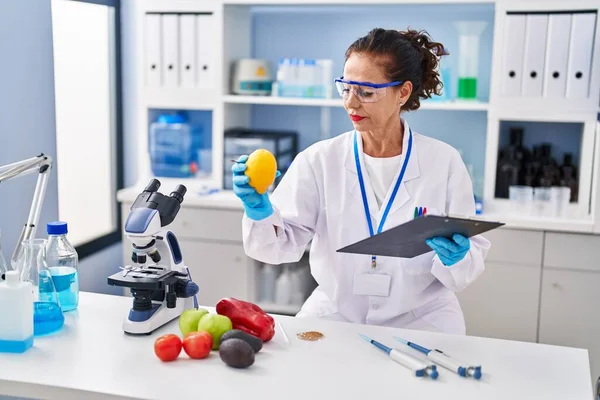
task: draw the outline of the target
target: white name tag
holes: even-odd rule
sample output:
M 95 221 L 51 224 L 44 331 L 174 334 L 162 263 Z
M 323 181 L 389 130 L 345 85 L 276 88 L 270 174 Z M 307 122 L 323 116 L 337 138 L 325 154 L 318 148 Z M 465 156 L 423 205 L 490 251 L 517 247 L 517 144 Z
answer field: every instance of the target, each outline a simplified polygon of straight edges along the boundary
M 354 277 L 353 290 L 353 294 L 358 295 L 364 295 L 388 297 L 390 292 L 391 278 L 392 276 L 378 273 L 363 273 L 365 274 L 355 275 Z

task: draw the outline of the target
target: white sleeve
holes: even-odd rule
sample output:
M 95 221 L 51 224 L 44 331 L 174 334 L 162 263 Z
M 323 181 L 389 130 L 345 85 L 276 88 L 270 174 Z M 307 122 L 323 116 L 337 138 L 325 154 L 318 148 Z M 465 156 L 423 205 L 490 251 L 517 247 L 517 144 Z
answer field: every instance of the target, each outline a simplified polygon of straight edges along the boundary
M 252 258 L 262 262 L 274 265 L 299 261 L 303 255 L 307 245 L 313 237 L 319 213 L 320 197 L 313 170 L 308 161 L 305 154 L 302 152 L 297 155 L 270 198 L 274 211 L 270 217 L 259 221 L 253 221 L 244 214 L 242 224 L 244 248 L 247 255 Z
M 459 292 L 467 288 L 484 271 L 485 267 L 484 260 L 489 250 L 491 243 L 481 235 L 470 238 L 470 249 L 463 259 L 450 267 L 445 266 L 436 254 L 433 260 L 432 274 L 441 282 L 452 291 Z M 467 169 L 457 152 L 452 159 L 447 189 L 446 215 L 453 214 L 471 216 L 475 216 L 475 205 L 472 182 Z

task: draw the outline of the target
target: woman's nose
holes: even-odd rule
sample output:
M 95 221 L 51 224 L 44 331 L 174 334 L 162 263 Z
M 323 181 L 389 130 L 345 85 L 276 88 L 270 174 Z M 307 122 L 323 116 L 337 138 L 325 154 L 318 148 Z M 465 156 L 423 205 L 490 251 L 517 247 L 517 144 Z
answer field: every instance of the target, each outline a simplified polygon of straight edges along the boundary
M 356 95 L 353 91 L 350 91 L 347 96 L 346 100 L 345 101 L 347 108 L 351 108 L 355 109 L 359 107 L 360 107 L 360 103 Z

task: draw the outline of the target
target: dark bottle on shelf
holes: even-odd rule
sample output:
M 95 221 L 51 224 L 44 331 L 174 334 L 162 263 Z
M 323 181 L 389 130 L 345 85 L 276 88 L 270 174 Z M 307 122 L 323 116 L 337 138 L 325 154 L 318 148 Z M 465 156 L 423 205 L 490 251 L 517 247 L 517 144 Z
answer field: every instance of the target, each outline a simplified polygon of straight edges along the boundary
M 573 155 L 570 153 L 565 153 L 563 163 L 560 168 L 560 185 L 568 187 L 571 189 L 570 202 L 577 202 L 578 194 L 578 185 L 577 170 L 573 163 Z
M 495 197 L 500 198 L 508 198 L 509 194 L 509 187 L 512 185 L 519 185 L 523 184 L 525 177 L 525 164 L 530 158 L 530 153 L 523 145 L 523 128 L 510 128 L 510 143 L 500 150 L 498 159 Z
M 508 148 L 501 151 L 501 157 L 498 163 L 496 178 L 496 183 L 495 198 L 509 198 L 509 187 L 518 184 L 519 172 L 519 166 L 514 149 Z
M 533 150 L 532 155 L 530 159 L 525 165 L 525 173 L 524 180 L 523 184 L 527 186 L 535 187 L 539 186 L 539 183 L 542 172 L 541 157 L 541 146 L 533 146 Z

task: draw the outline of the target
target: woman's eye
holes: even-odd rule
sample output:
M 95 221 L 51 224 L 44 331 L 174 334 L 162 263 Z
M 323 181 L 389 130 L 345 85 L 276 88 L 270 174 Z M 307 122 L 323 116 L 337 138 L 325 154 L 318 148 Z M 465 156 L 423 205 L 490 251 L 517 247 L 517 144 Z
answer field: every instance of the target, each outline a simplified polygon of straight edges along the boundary
M 364 91 L 360 94 L 364 97 L 370 97 L 375 93 L 371 92 L 366 92 Z

